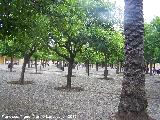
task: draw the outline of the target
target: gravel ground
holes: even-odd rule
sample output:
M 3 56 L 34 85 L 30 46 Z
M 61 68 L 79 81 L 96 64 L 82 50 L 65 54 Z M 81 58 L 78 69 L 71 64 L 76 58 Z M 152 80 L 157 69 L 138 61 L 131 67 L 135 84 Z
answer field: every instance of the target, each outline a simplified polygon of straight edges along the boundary
M 35 82 L 33 84 L 23 85 L 8 84 L 7 82 L 17 80 L 19 79 L 20 75 L 21 66 L 15 65 L 13 71 L 15 72 L 8 72 L 6 65 L 0 65 L 0 120 L 109 120 L 117 110 L 119 102 L 119 97 L 121 90 L 121 85 L 122 75 L 116 75 L 114 69 L 109 69 L 109 77 L 114 79 L 110 80 L 98 79 L 103 77 L 103 71 L 102 67 L 97 73 L 94 68 L 92 69 L 89 78 L 87 75 L 84 68 L 79 68 L 79 70 L 74 69 L 73 74 L 77 77 L 72 77 L 72 86 L 76 87 L 80 87 L 84 88 L 84 91 L 78 92 L 74 92 L 58 91 L 53 88 L 55 87 L 59 87 L 66 84 L 66 76 L 67 67 L 64 72 L 63 72 L 54 66 L 50 66 L 39 71 L 37 71 L 43 74 L 30 74 L 35 72 L 34 68 L 27 68 L 25 75 L 25 80 L 31 80 Z M 156 75 L 151 77 L 147 75 L 146 78 L 146 87 L 149 105 L 148 110 L 149 115 L 157 120 L 160 120 L 160 76 Z

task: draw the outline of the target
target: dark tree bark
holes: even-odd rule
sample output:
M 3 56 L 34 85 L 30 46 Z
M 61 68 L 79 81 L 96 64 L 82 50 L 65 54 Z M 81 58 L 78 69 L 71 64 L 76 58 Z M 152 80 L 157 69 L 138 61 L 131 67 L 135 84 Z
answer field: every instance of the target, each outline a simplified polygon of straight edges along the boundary
M 37 72 L 37 57 L 35 57 L 35 64 L 36 74 Z
M 23 65 L 22 68 L 21 76 L 19 80 L 20 82 L 20 84 L 24 84 L 24 76 L 26 65 L 30 58 L 30 55 L 29 54 L 25 54 L 24 59 Z
M 155 63 L 156 65 L 155 60 L 153 66 L 154 69 L 155 71 L 156 67 Z
M 30 59 L 28 62 L 28 68 L 32 67 L 30 65 Z
M 125 46 L 125 58 L 124 73 L 124 77 L 122 83 L 122 89 L 120 97 L 120 102 L 118 108 L 118 115 L 117 119 L 120 120 L 149 120 L 149 118 L 146 112 L 146 107 L 147 109 L 148 103 L 146 98 L 145 85 L 144 62 L 144 53 L 143 46 L 144 34 L 144 29 L 143 8 L 143 0 L 123 0 L 125 1 L 124 22 Z
M 123 62 L 121 60 L 120 65 L 120 74 L 122 71 Z
M 107 67 L 108 59 L 106 54 L 105 56 L 105 67 L 104 74 L 104 78 L 107 79 L 108 75 L 108 71 Z
M 67 88 L 69 88 L 70 90 L 71 86 L 71 83 L 72 71 L 74 60 L 70 60 L 68 61 L 69 63 L 68 69 L 67 82 Z
M 116 70 L 116 74 L 119 74 L 120 67 L 119 66 L 119 62 L 117 61 L 116 67 L 117 66 Z
M 113 69 L 113 64 L 110 65 L 111 69 Z
M 56 65 L 58 65 L 56 67 L 58 68 L 59 61 L 58 60 Z
M 45 67 L 44 62 L 44 60 L 42 60 L 42 64 L 43 68 Z
M 89 60 L 86 60 L 85 64 L 86 68 L 86 72 L 89 77 Z
M 47 65 L 47 60 L 45 60 L 45 68 Z
M 150 60 L 150 76 L 154 75 L 152 73 L 152 60 Z
M 77 71 L 79 68 L 79 63 L 77 63 L 77 66 L 76 64 L 77 67 Z
M 30 62 L 31 62 L 31 69 L 33 66 L 32 67 L 33 62 L 32 59 Z
M 10 72 L 12 72 L 13 66 L 13 56 L 11 56 L 11 63 L 10 68 Z
M 98 63 L 96 61 L 96 71 L 98 71 Z

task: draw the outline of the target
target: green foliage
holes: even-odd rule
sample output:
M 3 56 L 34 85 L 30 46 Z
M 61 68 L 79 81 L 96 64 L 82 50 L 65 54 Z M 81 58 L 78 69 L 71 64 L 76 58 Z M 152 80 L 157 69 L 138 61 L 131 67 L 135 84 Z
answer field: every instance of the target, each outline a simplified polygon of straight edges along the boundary
M 14 42 L 15 38 L 12 36 L 8 36 L 10 37 L 6 37 L 5 41 L 1 42 L 1 44 L 0 51 L 1 55 L 11 57 L 17 56 L 15 57 L 20 57 L 21 54 L 17 46 L 18 46 L 18 43 Z
M 153 61 L 158 61 L 160 52 L 159 50 L 160 46 L 159 42 L 160 44 L 160 18 L 158 17 L 156 17 L 151 23 L 147 24 L 145 24 L 145 35 L 144 48 L 145 58 L 147 62 L 148 60 L 148 62 L 152 60 Z
M 67 60 L 76 58 L 76 60 L 84 61 L 85 59 L 89 59 L 93 62 L 102 61 L 105 57 L 102 55 L 107 55 L 111 61 L 116 61 L 117 58 L 123 60 L 123 38 L 122 34 L 114 30 L 114 25 L 119 21 L 116 17 L 115 13 L 116 9 L 114 4 L 109 2 L 105 2 L 102 0 L 98 1 L 94 0 L 56 0 L 40 0 L 36 1 L 30 0 L 25 1 L 21 0 L 1 0 L 0 9 L 1 14 L 0 25 L 3 24 L 0 28 L 0 36 L 3 41 L 0 52 L 9 55 L 23 55 L 32 51 L 38 51 L 33 56 L 33 57 L 37 56 L 41 59 L 52 59 L 56 60 L 65 58 Z M 87 43 L 90 46 L 86 47 Z M 48 45 L 52 52 L 48 48 L 47 49 Z
M 54 5 L 51 6 L 51 12 L 55 14 L 52 16 L 50 16 L 51 21 L 52 21 L 51 25 L 53 29 L 50 35 L 49 47 L 53 50 L 60 56 L 68 60 L 71 58 L 75 58 L 77 53 L 81 51 L 82 46 L 86 43 L 87 39 L 87 31 L 85 25 L 85 15 L 82 8 L 78 6 L 78 2 L 74 0 L 66 0 L 58 4 L 58 6 L 54 4 Z

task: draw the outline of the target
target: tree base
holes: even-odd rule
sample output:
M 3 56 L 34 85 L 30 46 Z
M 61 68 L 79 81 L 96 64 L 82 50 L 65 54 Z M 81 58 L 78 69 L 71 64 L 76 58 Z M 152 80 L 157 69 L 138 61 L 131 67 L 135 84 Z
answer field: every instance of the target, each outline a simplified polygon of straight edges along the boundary
M 34 72 L 36 73 L 29 73 L 32 74 L 42 74 L 44 73 L 36 72 L 38 73 Z
M 11 84 L 17 84 L 22 85 L 33 84 L 35 82 L 31 81 L 24 81 L 24 83 L 22 83 L 19 81 L 11 81 L 6 83 Z
M 145 112 L 143 112 L 139 113 L 141 112 L 135 113 L 127 112 L 129 113 L 125 112 L 127 113 L 124 112 L 124 113 L 117 112 L 115 115 L 113 120 L 156 120 L 148 116 L 149 115 Z
M 84 91 L 84 89 L 80 87 L 70 87 L 72 88 L 65 86 L 61 86 L 63 87 L 57 87 L 53 88 L 56 90 L 65 91 L 70 91 L 77 92 Z

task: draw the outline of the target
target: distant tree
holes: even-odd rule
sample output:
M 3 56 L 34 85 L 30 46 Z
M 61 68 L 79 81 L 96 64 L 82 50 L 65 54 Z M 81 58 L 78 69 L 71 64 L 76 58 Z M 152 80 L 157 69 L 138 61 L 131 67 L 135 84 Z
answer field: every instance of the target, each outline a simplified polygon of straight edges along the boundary
M 87 33 L 85 23 L 85 17 L 86 17 L 83 10 L 79 5 L 78 7 L 78 2 L 74 0 L 66 0 L 58 4 L 58 7 L 53 5 L 51 8 L 51 12 L 55 14 L 54 15 L 50 17 L 52 22 L 51 26 L 53 27 L 52 33 L 50 33 L 50 38 L 48 44 L 50 49 L 56 52 L 57 54 L 58 55 L 63 58 L 69 62 L 67 80 L 67 85 L 66 87 L 70 89 L 71 87 L 71 80 L 73 64 L 75 62 L 75 58 L 78 52 L 80 52 L 83 45 L 86 44 L 87 38 Z

